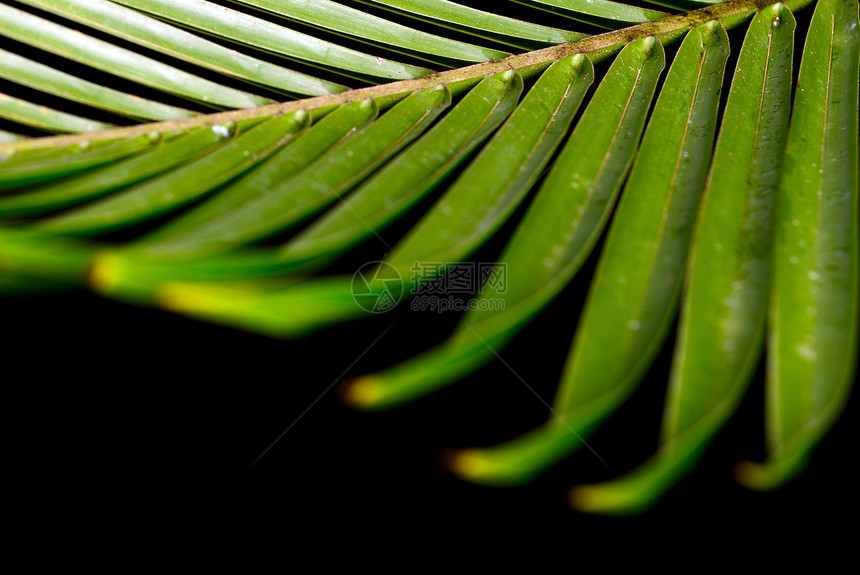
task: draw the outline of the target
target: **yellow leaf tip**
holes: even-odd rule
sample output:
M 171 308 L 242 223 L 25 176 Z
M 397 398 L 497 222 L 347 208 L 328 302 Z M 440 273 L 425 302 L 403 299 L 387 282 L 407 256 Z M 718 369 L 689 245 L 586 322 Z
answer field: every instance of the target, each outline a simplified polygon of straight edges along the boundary
M 358 409 L 365 409 L 374 406 L 378 401 L 381 396 L 376 380 L 368 376 L 363 376 L 355 378 L 344 380 L 338 389 L 338 398 L 344 403 Z
M 107 294 L 111 293 L 119 283 L 120 272 L 121 268 L 120 259 L 116 255 L 109 252 L 96 253 L 92 260 L 87 280 L 88 285 L 95 291 L 100 293 Z
M 763 474 L 761 465 L 751 461 L 741 461 L 735 466 L 733 475 L 736 481 L 747 488 L 755 489 L 759 489 L 763 479 Z
M 600 490 L 589 486 L 578 486 L 570 489 L 568 493 L 567 501 L 570 507 L 577 511 L 592 513 L 601 510 L 605 508 L 605 502 Z
M 771 491 L 782 486 L 794 475 L 795 469 L 784 466 L 765 463 L 763 464 L 750 461 L 741 461 L 735 466 L 734 473 L 735 480 L 746 488 L 757 491 Z
M 487 469 L 485 458 L 481 457 L 480 451 L 473 449 L 449 449 L 443 455 L 443 467 L 452 474 L 456 475 L 465 480 L 472 480 L 481 477 Z
M 607 485 L 595 484 L 577 486 L 570 489 L 567 496 L 567 502 L 572 509 L 586 513 L 608 515 L 632 515 L 644 512 L 652 506 L 654 501 L 650 499 L 644 499 L 637 493 L 624 489 L 620 489 Z

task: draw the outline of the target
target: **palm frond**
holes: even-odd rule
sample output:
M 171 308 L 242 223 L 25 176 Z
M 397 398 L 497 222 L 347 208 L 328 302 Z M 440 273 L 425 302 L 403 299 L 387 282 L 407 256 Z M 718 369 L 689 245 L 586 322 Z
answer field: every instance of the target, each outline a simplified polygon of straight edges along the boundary
M 341 384 L 341 399 L 357 408 L 379 411 L 407 403 L 486 370 L 519 344 L 531 325 L 578 284 L 590 286 L 577 322 L 559 321 L 557 332 L 574 341 L 545 422 L 516 437 L 496 436 L 497 445 L 459 450 L 446 461 L 450 471 L 474 483 L 524 484 L 583 446 L 634 395 L 679 323 L 657 453 L 627 476 L 574 489 L 569 500 L 577 509 L 623 514 L 648 509 L 693 468 L 741 403 L 767 347 L 767 460 L 740 465 L 737 479 L 752 488 L 776 488 L 798 473 L 846 405 L 854 381 L 860 288 L 858 256 L 858 1 L 818 0 L 802 49 L 794 50 L 796 18 L 812 1 L 655 2 L 660 10 L 602 0 L 522 0 L 531 22 L 443 0 L 332 2 L 242 1 L 26 0 L 0 6 L 0 77 L 9 96 L 0 95 L 0 287 L 9 296 L 86 289 L 110 299 L 148 306 L 276 338 L 299 338 L 353 320 L 420 315 L 421 305 L 450 305 L 471 281 L 467 311 L 443 342 L 401 355 Z M 483 261 L 489 245 L 502 248 L 493 262 Z M 798 75 L 794 70 L 794 52 L 803 53 Z

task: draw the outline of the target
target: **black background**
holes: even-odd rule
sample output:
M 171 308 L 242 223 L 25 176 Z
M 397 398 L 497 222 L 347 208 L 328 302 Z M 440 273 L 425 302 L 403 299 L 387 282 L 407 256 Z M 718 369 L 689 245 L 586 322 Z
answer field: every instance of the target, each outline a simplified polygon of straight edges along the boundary
M 566 292 L 502 353 L 509 368 L 497 361 L 448 389 L 386 413 L 359 413 L 337 401 L 337 380 L 384 368 L 442 341 L 460 315 L 410 311 L 404 308 L 326 330 L 298 341 L 280 341 L 163 312 L 76 293 L 2 300 L 5 409 L 12 424 L 7 469 L 34 504 L 58 507 L 84 505 L 89 513 L 122 514 L 123 520 L 158 509 L 170 517 L 185 508 L 240 512 L 250 527 L 293 526 L 321 520 L 358 527 L 369 518 L 392 525 L 417 527 L 438 522 L 482 531 L 595 534 L 641 533 L 641 528 L 659 524 L 676 529 L 698 522 L 735 525 L 737 529 L 803 529 L 833 524 L 832 519 L 857 511 L 856 472 L 850 461 L 856 453 L 856 398 L 819 448 L 808 471 L 784 489 L 768 494 L 752 493 L 735 484 L 730 473 L 738 460 L 763 458 L 763 368 L 758 371 L 742 407 L 718 437 L 697 469 L 646 515 L 620 519 L 585 516 L 565 508 L 564 495 L 572 484 L 615 478 L 643 461 L 656 447 L 672 345 L 670 340 L 635 395 L 588 442 L 610 467 L 583 449 L 524 488 L 492 488 L 465 483 L 445 472 L 440 464 L 445 448 L 488 445 L 509 439 L 544 421 L 563 365 L 594 257 Z M 345 273 L 377 249 L 370 245 L 334 268 Z M 476 257 L 489 262 L 496 242 Z

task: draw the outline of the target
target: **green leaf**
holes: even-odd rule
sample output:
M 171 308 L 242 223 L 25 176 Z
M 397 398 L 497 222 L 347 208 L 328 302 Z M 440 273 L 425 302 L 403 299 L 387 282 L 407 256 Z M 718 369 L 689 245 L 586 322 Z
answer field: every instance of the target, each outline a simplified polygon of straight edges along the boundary
M 487 49 L 427 33 L 392 22 L 328 0 L 315 0 L 312 4 L 301 0 L 233 0 L 233 1 L 264 10 L 301 23 L 319 27 L 352 37 L 364 42 L 389 46 L 398 51 L 432 61 L 437 58 L 463 62 L 478 62 L 499 59 L 509 55 L 505 52 Z M 139 0 L 134 3 L 143 4 Z
M 173 240 L 184 253 L 199 253 L 213 250 L 218 251 L 270 236 L 298 223 L 335 202 L 368 174 L 423 132 L 442 110 L 450 104 L 450 94 L 444 86 L 414 93 L 404 100 L 379 119 L 366 127 L 358 134 L 318 158 L 305 169 L 282 181 L 263 194 L 219 214 Z
M 780 186 L 770 315 L 771 333 L 768 349 L 767 414 L 768 459 L 763 466 L 748 464 L 739 470 L 741 482 L 758 489 L 774 489 L 801 471 L 816 445 L 830 428 L 847 402 L 856 368 L 860 290 L 858 244 L 858 86 L 860 59 L 860 41 L 857 2 L 842 0 L 823 0 L 817 5 L 808 34 L 799 75 L 783 178 Z
M 0 263 L 4 271 L 31 281 L 43 280 L 71 284 L 79 284 L 85 281 L 90 259 L 92 255 L 92 247 L 76 238 L 61 238 L 41 233 L 36 230 L 0 227 Z
M 309 169 L 319 158 L 347 140 L 375 119 L 378 111 L 372 101 L 364 100 L 340 108 L 326 116 L 290 145 L 285 147 L 264 162 L 259 169 L 246 173 L 214 196 L 143 237 L 132 246 L 132 250 L 144 253 L 163 254 L 178 253 L 198 253 L 202 251 L 231 249 L 234 244 L 213 243 L 203 243 L 199 238 L 201 231 L 213 222 L 232 218 L 234 212 L 255 201 L 272 194 L 272 188 L 303 172 L 310 173 Z
M 134 96 L 81 79 L 4 50 L 0 50 L 0 76 L 23 85 L 46 91 L 73 101 L 79 102 L 110 111 L 132 118 L 144 120 L 163 120 L 192 116 L 193 112 Z
M 129 41 L 197 65 L 238 78 L 277 89 L 283 92 L 306 95 L 315 95 L 343 91 L 345 87 L 282 68 L 227 48 L 118 5 L 124 4 L 162 15 L 154 10 L 160 3 L 154 0 L 143 3 L 127 2 L 110 2 L 103 0 L 52 0 L 48 2 L 40 0 L 21 0 L 24 2 Z
M 175 169 L 156 179 L 147 181 L 104 199 L 46 220 L 38 225 L 39 229 L 49 233 L 69 235 L 93 235 L 124 228 L 156 217 L 176 209 L 208 193 L 256 164 L 285 144 L 302 129 L 308 115 L 300 112 L 270 119 L 227 141 L 214 150 L 180 169 Z
M 310 63 L 374 77 L 398 79 L 420 76 L 431 72 L 423 68 L 390 61 L 317 39 L 312 36 L 282 27 L 237 11 L 199 0 L 190 0 L 180 3 L 163 0 L 142 1 L 123 0 L 123 4 L 138 8 L 180 24 L 244 44 Z M 342 87 L 329 83 L 324 84 L 317 80 L 318 87 L 311 92 L 304 91 L 298 92 L 316 94 L 337 91 Z M 275 87 L 279 85 L 278 80 L 273 77 Z
M 33 104 L 24 100 L 0 93 L 0 118 L 10 120 L 28 126 L 32 126 L 50 132 L 88 132 L 104 130 L 113 126 L 110 124 L 92 120 L 39 105 Z
M 586 35 L 560 29 L 545 27 L 479 10 L 446 0 L 359 0 L 365 3 L 384 8 L 396 13 L 416 17 L 421 20 L 431 22 L 457 31 L 520 48 L 533 48 L 577 40 Z
M 553 407 L 553 415 L 544 427 L 498 447 L 463 452 L 456 463 L 463 475 L 475 481 L 508 483 L 525 481 L 546 466 L 582 445 L 582 438 L 604 420 L 629 396 L 657 353 L 673 319 L 688 246 L 712 148 L 723 75 L 728 53 L 728 38 L 718 22 L 710 22 L 690 31 L 674 60 L 644 136 L 640 150 L 608 234 Z M 632 149 L 622 159 L 622 165 L 632 160 Z
M 652 21 L 665 17 L 665 13 L 653 10 L 644 9 L 608 0 L 514 0 L 520 3 L 542 9 L 552 13 L 573 18 L 585 22 L 612 28 L 611 24 L 616 22 L 630 24 Z
M 202 129 L 193 129 L 183 136 L 170 139 L 157 133 L 151 136 L 143 136 L 116 143 L 98 152 L 81 153 L 75 154 L 66 163 L 55 157 L 33 161 L 19 162 L 22 166 L 17 170 L 10 170 L 3 174 L 31 183 L 38 177 L 78 172 L 85 172 L 28 188 L 24 193 L 0 199 L 0 217 L 26 217 L 42 215 L 94 199 L 165 172 L 198 156 L 229 136 L 232 124 Z M 126 159 L 122 158 L 150 146 L 161 137 L 157 147 L 144 153 L 136 154 Z M 112 160 L 112 164 L 96 169 L 92 169 Z
M 218 84 L 99 39 L 82 34 L 44 19 L 5 5 L 0 5 L 0 34 L 66 58 L 148 86 L 194 100 L 214 105 L 237 108 L 258 106 L 271 103 L 271 100 Z
M 0 144 L 16 142 L 26 138 L 24 136 L 3 130 L 0 130 Z
M 522 90 L 522 80 L 516 72 L 508 71 L 486 79 L 470 91 L 456 107 L 428 133 L 381 170 L 341 203 L 283 247 L 282 259 L 301 263 L 314 262 L 314 266 L 326 263 L 341 254 L 353 244 L 380 231 L 411 207 L 435 187 L 508 117 L 515 107 Z
M 750 26 L 736 67 L 690 254 L 680 322 L 658 454 L 629 475 L 602 485 L 583 487 L 573 493 L 575 505 L 600 512 L 624 512 L 650 506 L 697 460 L 710 440 L 731 415 L 744 394 L 761 354 L 767 308 L 774 208 L 788 127 L 788 107 L 779 104 L 790 99 L 795 19 L 785 7 L 779 4 L 760 11 Z
M 522 200 L 563 138 L 592 78 L 591 67 L 583 56 L 577 55 L 560 60 L 544 72 L 511 116 L 435 205 L 398 244 L 386 258 L 387 263 L 399 269 L 405 275 L 415 262 L 425 261 L 446 263 L 459 261 L 481 245 L 504 221 Z M 422 281 L 431 281 L 432 277 L 424 277 Z
M 510 71 L 487 79 L 474 89 L 437 125 L 320 219 L 279 250 L 252 254 L 246 253 L 161 263 L 158 256 L 170 252 L 171 246 L 182 248 L 181 233 L 209 220 L 236 208 L 246 201 L 243 190 L 264 189 L 273 183 L 284 179 L 284 170 L 299 169 L 311 163 L 312 156 L 295 152 L 304 146 L 317 155 L 331 147 L 335 137 L 358 124 L 350 117 L 371 111 L 367 101 L 342 108 L 328 116 L 302 139 L 272 158 L 264 168 L 252 173 L 199 207 L 150 234 L 141 249 L 132 248 L 124 253 L 102 253 L 94 264 L 94 275 L 101 291 L 116 296 L 151 299 L 162 281 L 195 281 L 267 276 L 296 268 L 321 267 L 359 241 L 379 231 L 418 201 L 452 170 L 511 113 L 522 89 L 522 81 L 516 73 Z M 334 121 L 342 126 L 333 130 L 328 126 Z
M 501 265 L 517 272 L 504 287 L 504 294 L 492 289 L 483 292 L 483 301 L 498 298 L 503 301 L 502 312 L 494 312 L 496 306 L 482 306 L 486 311 L 467 314 L 460 328 L 443 348 L 434 350 L 407 363 L 353 382 L 352 392 L 362 407 L 386 407 L 420 395 L 462 376 L 495 357 L 496 350 L 561 289 L 587 254 L 608 214 L 627 168 L 633 156 L 664 61 L 662 46 L 652 38 L 629 45 L 618 57 L 599 88 L 501 259 Z M 571 216 L 581 209 L 584 222 Z M 580 153 L 585 145 L 595 152 L 590 154 Z M 426 256 L 423 261 L 441 261 Z M 591 73 L 584 74 L 590 84 Z
M 112 140 L 75 146 L 71 149 L 65 149 L 39 154 L 34 157 L 26 155 L 11 158 L 3 163 L 3 171 L 0 175 L 0 190 L 5 191 L 67 176 L 119 161 L 129 156 L 153 146 L 163 137 L 161 133 L 156 132 L 135 138 Z M 32 194 L 32 188 L 27 191 L 26 197 Z M 87 173 L 84 177 L 88 179 L 92 173 Z
M 467 256 L 492 234 L 522 199 L 559 143 L 591 79 L 590 66 L 583 65 L 583 56 L 573 56 L 560 61 L 546 71 L 504 125 L 434 207 L 395 248 L 385 260 L 383 270 L 387 272 L 370 286 L 371 291 L 387 291 L 393 278 L 402 284 L 414 263 L 422 261 L 454 261 Z M 363 313 L 353 300 L 351 278 L 340 278 L 340 292 L 337 288 L 338 278 L 324 280 L 329 300 L 337 298 L 339 314 L 333 312 L 331 307 L 319 306 L 320 318 L 315 317 L 312 309 L 304 305 L 305 292 L 313 292 L 314 282 L 272 293 L 243 290 L 235 294 L 227 290 L 210 290 L 204 286 L 199 298 L 194 286 L 172 287 L 167 304 L 171 309 L 204 314 L 228 322 L 239 316 L 234 310 L 245 300 L 253 311 L 241 319 L 242 327 L 276 335 L 290 336 L 317 328 L 337 320 L 341 321 Z M 300 313 L 283 313 L 290 307 L 303 306 Z M 300 290 L 299 303 L 290 293 L 292 289 Z M 445 142 L 432 140 L 437 147 Z M 344 161 L 330 162 L 340 167 Z

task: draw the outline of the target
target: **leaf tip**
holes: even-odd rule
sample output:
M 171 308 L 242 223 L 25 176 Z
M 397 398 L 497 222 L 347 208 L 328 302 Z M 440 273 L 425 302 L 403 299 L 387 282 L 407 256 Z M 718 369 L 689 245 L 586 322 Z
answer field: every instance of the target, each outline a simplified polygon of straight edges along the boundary
M 591 67 L 587 66 L 585 62 L 591 62 L 584 54 L 580 53 L 572 56 L 571 59 L 571 68 L 574 74 L 578 74 L 589 71 Z
M 717 20 L 711 20 L 702 25 L 702 32 L 703 36 L 708 37 L 714 34 L 718 29 L 720 25 Z
M 776 28 L 788 24 L 790 24 L 793 28 L 796 22 L 789 8 L 781 2 L 777 2 L 762 11 L 762 16 L 769 18 L 772 27 Z
M 651 54 L 653 50 L 655 45 L 657 42 L 656 37 L 652 36 L 648 36 L 642 40 L 641 49 L 642 53 L 647 56 Z
M 443 468 L 465 480 L 475 480 L 481 478 L 486 470 L 486 462 L 479 451 L 474 449 L 449 449 L 442 453 L 442 464 Z
M 775 460 L 763 463 L 748 461 L 741 461 L 734 467 L 734 478 L 738 483 L 749 489 L 757 491 L 771 491 L 779 488 L 788 482 L 800 471 L 802 459 L 799 459 L 794 465 L 781 461 Z
M 570 507 L 577 511 L 594 514 L 613 515 L 631 515 L 641 513 L 650 508 L 649 501 L 645 500 L 626 490 L 617 489 L 598 484 L 577 486 L 570 489 L 567 496 L 567 501 Z
M 788 9 L 783 2 L 777 2 L 769 7 L 770 14 L 774 17 L 778 17 L 784 13 Z
M 309 118 L 309 113 L 304 110 L 298 110 L 294 112 L 292 116 L 294 121 L 300 124 L 305 122 L 306 119 Z
M 356 378 L 344 380 L 341 384 L 338 390 L 338 396 L 341 401 L 357 409 L 367 409 L 376 407 L 381 397 L 380 387 L 374 378 L 367 376 L 361 376 Z
M 766 482 L 766 473 L 762 465 L 754 462 L 745 460 L 740 462 L 735 466 L 733 475 L 736 481 L 745 487 L 756 490 L 761 490 L 765 489 Z
M 94 254 L 87 279 L 87 284 L 95 291 L 99 293 L 108 294 L 112 292 L 119 283 L 118 279 L 121 274 L 121 259 L 109 251 L 105 251 Z

